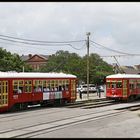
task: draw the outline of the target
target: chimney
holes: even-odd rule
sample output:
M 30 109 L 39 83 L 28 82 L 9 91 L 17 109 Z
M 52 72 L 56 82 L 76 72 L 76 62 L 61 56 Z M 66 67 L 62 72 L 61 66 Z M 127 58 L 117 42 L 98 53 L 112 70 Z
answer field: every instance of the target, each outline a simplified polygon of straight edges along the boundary
M 32 54 L 31 54 L 28 55 L 30 59 L 32 56 Z

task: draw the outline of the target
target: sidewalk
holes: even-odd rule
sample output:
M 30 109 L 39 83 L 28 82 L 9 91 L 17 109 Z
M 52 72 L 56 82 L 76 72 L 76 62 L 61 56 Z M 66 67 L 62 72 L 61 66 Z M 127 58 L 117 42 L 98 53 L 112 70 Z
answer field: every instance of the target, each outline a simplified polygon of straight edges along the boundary
M 80 99 L 79 94 L 78 92 L 77 95 L 77 100 L 75 101 L 82 101 L 90 99 L 89 100 L 96 99 L 107 98 L 106 97 L 104 92 L 101 92 L 101 97 L 99 98 L 99 96 L 97 96 L 97 93 L 89 93 L 89 99 L 86 93 L 83 93 L 82 95 L 82 99 Z

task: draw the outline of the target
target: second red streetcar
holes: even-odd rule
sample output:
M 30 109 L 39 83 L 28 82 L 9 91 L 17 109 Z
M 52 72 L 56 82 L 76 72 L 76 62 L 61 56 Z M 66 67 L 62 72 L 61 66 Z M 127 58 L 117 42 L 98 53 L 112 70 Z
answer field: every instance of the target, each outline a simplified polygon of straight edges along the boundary
M 111 99 L 120 100 L 124 100 L 128 101 L 136 99 L 136 98 L 140 97 L 140 75 L 132 74 L 113 74 L 115 75 L 110 75 L 106 77 L 106 98 Z

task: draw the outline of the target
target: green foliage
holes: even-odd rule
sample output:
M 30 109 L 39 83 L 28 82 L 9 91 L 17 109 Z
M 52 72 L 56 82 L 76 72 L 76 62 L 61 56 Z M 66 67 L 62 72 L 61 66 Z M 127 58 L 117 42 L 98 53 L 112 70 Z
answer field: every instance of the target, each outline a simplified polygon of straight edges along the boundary
M 0 71 L 14 71 L 21 72 L 23 69 L 24 66 L 25 71 L 30 71 L 32 70 L 31 67 L 23 62 L 18 54 L 11 54 L 11 53 L 6 51 L 6 49 L 4 49 L 0 48 Z
M 60 50 L 61 51 L 57 51 L 56 54 L 52 55 L 49 59 L 48 64 L 47 62 L 46 66 L 41 69 L 42 72 L 62 72 L 69 73 L 73 74 L 77 76 L 79 80 L 79 82 L 83 82 L 86 83 L 87 79 L 87 56 L 81 57 L 75 53 L 69 53 L 68 51 L 64 51 Z M 102 60 L 98 54 L 90 54 L 89 59 L 89 77 L 90 83 L 101 84 L 105 81 L 104 80 L 105 76 L 106 76 L 113 73 L 113 70 L 111 66 Z
M 75 53 L 69 53 L 68 51 L 64 51 L 60 50 L 61 51 L 57 51 L 55 55 L 51 55 L 53 56 L 49 57 L 49 61 L 47 63 L 46 67 L 44 67 L 40 70 L 42 71 L 45 72 L 43 71 L 48 72 L 62 72 L 75 74 L 80 73 L 80 67 L 79 67 L 81 64 L 81 57 L 79 56 Z

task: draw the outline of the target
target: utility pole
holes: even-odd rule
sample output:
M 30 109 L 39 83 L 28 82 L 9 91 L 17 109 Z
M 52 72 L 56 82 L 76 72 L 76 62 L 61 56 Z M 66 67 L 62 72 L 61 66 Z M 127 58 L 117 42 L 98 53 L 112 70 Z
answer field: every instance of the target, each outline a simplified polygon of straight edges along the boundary
M 87 34 L 87 99 L 89 99 L 89 38 L 90 32 L 87 32 L 86 36 Z
M 115 56 L 113 56 L 117 63 L 119 72 L 121 73 L 125 73 L 124 72 L 120 65 Z

